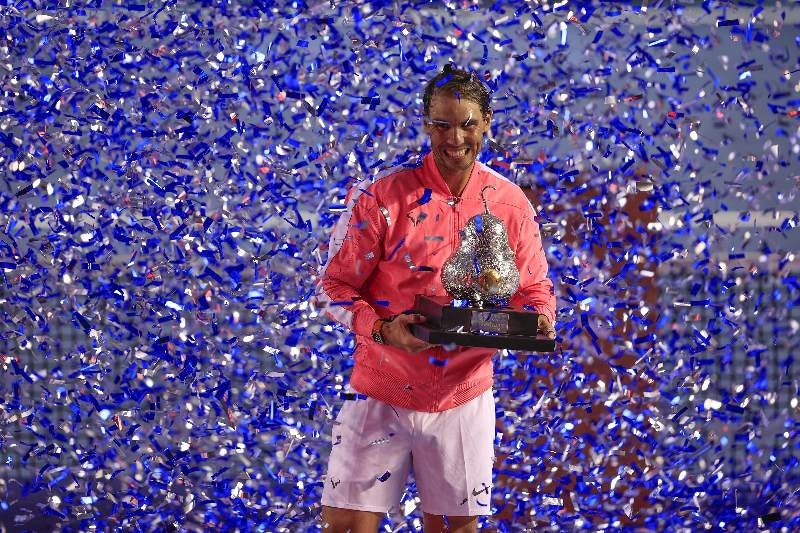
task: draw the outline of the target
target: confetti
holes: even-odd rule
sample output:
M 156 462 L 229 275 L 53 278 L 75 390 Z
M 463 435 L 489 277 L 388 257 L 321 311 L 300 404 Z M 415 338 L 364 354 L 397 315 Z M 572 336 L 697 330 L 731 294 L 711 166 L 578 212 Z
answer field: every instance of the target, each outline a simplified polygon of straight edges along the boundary
M 632 5 L 595 2 L 572 6 L 465 3 L 457 12 L 431 3 L 278 3 L 267 10 L 244 3 L 218 8 L 122 2 L 108 7 L 11 5 L 0 9 L 6 39 L 0 45 L 0 164 L 5 185 L 0 191 L 0 307 L 4 325 L 0 347 L 1 522 L 32 530 L 150 529 L 298 531 L 316 528 L 328 449 L 344 444 L 334 422 L 343 402 L 367 398 L 346 388 L 357 339 L 309 304 L 336 219 L 347 210 L 347 191 L 393 165 L 416 165 L 425 150 L 421 85 L 447 62 L 476 71 L 493 91 L 492 135 L 480 158 L 531 195 L 558 297 L 558 352 L 545 356 L 502 352 L 493 358 L 499 421 L 494 486 L 473 496 L 494 515 L 480 519 L 481 528 L 702 530 L 800 527 L 796 426 L 798 317 L 798 128 L 796 11 L 775 5 Z M 417 273 L 432 270 L 397 234 L 392 247 L 355 260 L 357 270 L 381 257 L 402 260 Z M 407 202 L 428 212 L 410 221 L 416 227 L 436 227 L 434 191 L 420 188 Z M 381 206 L 373 213 L 393 231 L 408 219 Z M 437 228 L 424 244 L 439 251 L 450 234 Z M 448 361 L 422 354 L 421 359 L 446 374 Z M 409 525 L 421 515 L 416 503 L 404 513 Z M 329 302 L 334 313 L 353 301 Z

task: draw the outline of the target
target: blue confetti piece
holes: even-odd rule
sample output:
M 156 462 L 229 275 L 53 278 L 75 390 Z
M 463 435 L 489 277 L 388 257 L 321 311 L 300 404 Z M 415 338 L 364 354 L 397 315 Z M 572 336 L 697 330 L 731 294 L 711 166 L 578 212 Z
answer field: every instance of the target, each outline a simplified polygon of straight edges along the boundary
M 422 195 L 417 201 L 419 205 L 423 205 L 429 202 L 431 198 L 432 194 L 432 190 L 429 188 L 425 188 Z

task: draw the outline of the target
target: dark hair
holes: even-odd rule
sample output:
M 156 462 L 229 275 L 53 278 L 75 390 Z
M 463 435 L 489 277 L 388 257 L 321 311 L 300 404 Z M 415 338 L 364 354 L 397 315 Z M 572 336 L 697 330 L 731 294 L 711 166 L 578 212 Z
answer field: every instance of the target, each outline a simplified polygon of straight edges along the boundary
M 475 72 L 468 72 L 457 68 L 451 64 L 447 64 L 437 75 L 426 84 L 423 95 L 423 112 L 426 117 L 429 113 L 432 97 L 435 92 L 442 92 L 472 101 L 478 104 L 484 117 L 491 113 L 491 96 L 488 89 Z

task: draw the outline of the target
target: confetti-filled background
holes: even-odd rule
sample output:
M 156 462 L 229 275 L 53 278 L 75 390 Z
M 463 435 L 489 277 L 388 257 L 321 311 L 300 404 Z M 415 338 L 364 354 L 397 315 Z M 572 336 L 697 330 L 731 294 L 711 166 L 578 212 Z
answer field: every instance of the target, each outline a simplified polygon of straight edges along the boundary
M 472 2 L 112 2 L 6 2 L 0 9 L 0 372 L 0 523 L 8 529 L 301 531 L 315 529 L 331 429 L 348 378 L 354 339 L 309 304 L 316 273 L 327 257 L 327 239 L 349 186 L 391 164 L 415 159 L 426 150 L 421 123 L 421 86 L 448 61 L 479 72 L 494 93 L 495 121 L 482 159 L 526 188 L 539 211 L 559 300 L 559 351 L 548 355 L 502 353 L 496 357 L 497 457 L 492 516 L 480 522 L 487 531 L 553 530 L 796 530 L 800 525 L 798 373 L 794 358 L 800 339 L 797 190 L 800 179 L 800 38 L 797 3 L 663 2 L 645 7 L 622 3 Z M 412 489 L 383 529 L 403 532 L 419 526 L 418 501 Z

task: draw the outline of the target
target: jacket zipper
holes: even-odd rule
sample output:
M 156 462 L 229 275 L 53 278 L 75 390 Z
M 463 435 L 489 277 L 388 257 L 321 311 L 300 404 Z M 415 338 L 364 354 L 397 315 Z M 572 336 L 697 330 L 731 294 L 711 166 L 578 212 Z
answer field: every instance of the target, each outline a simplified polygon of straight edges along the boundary
M 458 206 L 461 200 L 459 197 L 450 196 L 447 203 L 452 207 L 451 242 L 453 246 L 450 252 L 450 257 L 455 252 L 459 245 L 458 230 L 459 225 Z M 437 411 L 440 409 L 441 395 L 441 383 L 443 371 L 443 367 L 439 365 L 434 365 L 435 392 L 434 407 Z M 444 349 L 441 347 L 436 347 L 437 359 L 444 360 Z

